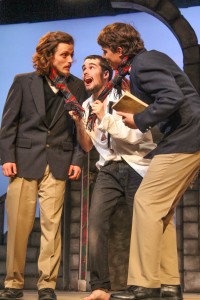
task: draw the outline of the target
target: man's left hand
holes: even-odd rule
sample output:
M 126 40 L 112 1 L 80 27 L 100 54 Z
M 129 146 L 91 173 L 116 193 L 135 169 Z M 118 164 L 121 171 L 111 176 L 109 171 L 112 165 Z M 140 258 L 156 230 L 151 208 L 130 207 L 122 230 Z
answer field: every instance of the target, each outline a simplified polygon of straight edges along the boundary
M 97 117 L 99 120 L 100 121 L 102 120 L 105 114 L 104 102 L 101 102 L 100 100 L 96 100 L 92 103 L 91 108 L 92 106 L 92 113 L 94 113 L 98 116 Z
M 78 166 L 70 165 L 69 169 L 68 176 L 70 180 L 78 180 L 80 178 L 81 172 L 81 168 Z
M 124 124 L 128 127 L 133 129 L 137 129 L 137 127 L 134 121 L 134 115 L 129 113 L 119 112 L 116 113 L 120 116 L 122 116 L 122 120 Z

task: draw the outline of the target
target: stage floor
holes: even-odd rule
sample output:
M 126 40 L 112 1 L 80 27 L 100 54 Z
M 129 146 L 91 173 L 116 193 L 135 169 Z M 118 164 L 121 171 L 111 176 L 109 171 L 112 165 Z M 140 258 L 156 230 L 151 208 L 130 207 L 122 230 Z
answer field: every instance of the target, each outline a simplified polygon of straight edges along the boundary
M 90 295 L 89 294 L 88 292 L 70 292 L 56 291 L 57 299 L 58 300 L 82 300 L 86 295 Z M 27 300 L 37 300 L 38 298 L 38 296 L 37 291 L 24 291 L 24 297 L 20 299 Z M 200 294 L 191 294 L 185 293 L 184 296 L 184 300 L 200 300 Z

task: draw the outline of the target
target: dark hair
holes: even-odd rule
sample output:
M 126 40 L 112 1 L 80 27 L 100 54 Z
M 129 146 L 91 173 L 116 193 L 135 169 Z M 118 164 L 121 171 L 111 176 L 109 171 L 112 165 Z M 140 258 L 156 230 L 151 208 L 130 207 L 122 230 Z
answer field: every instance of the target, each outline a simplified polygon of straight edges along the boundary
M 54 32 L 49 32 L 42 37 L 40 39 L 38 44 L 36 48 L 36 52 L 33 56 L 33 66 L 36 70 L 39 75 L 48 75 L 50 70 L 51 64 L 51 60 L 55 52 L 58 45 L 58 44 L 63 43 L 74 45 L 74 40 L 72 36 L 67 33 L 58 31 Z
M 109 76 L 108 80 L 110 81 L 112 79 L 113 73 L 112 67 L 110 66 L 106 59 L 99 55 L 91 55 L 87 56 L 84 60 L 85 61 L 87 59 L 98 59 L 100 61 L 100 65 L 102 69 L 103 73 L 105 71 L 107 71 L 109 72 Z
M 108 25 L 102 29 L 97 39 L 98 44 L 102 47 L 108 47 L 114 54 L 119 46 L 123 49 L 123 55 L 127 55 L 129 57 L 134 57 L 140 50 L 144 48 L 144 43 L 140 36 L 139 32 L 132 26 L 129 24 L 117 22 L 112 24 Z

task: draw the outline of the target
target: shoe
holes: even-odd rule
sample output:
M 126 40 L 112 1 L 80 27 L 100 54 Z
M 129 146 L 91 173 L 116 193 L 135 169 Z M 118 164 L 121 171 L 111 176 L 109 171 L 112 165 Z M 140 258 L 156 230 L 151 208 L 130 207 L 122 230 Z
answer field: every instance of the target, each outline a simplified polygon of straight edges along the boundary
M 44 288 L 39 290 L 38 291 L 38 300 L 55 300 L 57 299 L 56 295 L 54 291 L 54 289 L 50 288 Z
M 171 300 L 183 300 L 183 297 L 181 287 L 180 285 L 161 285 L 161 299 L 163 299 L 167 298 L 166 300 L 170 299 Z
M 2 300 L 17 299 L 23 297 L 23 289 L 9 288 L 5 288 L 0 294 L 0 300 Z
M 139 286 L 130 286 L 126 291 L 114 294 L 111 294 L 110 300 L 134 300 L 141 299 L 156 300 L 161 299 L 160 296 L 160 288 L 147 288 Z

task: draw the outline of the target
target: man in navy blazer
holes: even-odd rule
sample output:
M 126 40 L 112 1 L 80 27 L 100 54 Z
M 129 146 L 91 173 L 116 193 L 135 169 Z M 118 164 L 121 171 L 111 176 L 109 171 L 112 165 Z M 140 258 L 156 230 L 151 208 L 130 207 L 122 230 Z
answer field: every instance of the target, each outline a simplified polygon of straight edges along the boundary
M 7 273 L 5 281 L 5 289 L 0 295 L 0 299 L 19 298 L 23 296 L 24 274 L 25 261 L 28 238 L 34 222 L 37 197 L 38 197 L 40 206 L 41 236 L 41 244 L 38 262 L 39 275 L 38 288 L 39 300 L 47 299 L 56 300 L 55 287 L 60 263 L 61 249 L 61 240 L 60 225 L 65 189 L 66 179 L 76 180 L 80 177 L 84 153 L 77 142 L 74 123 L 68 113 L 67 103 L 75 104 L 77 108 L 86 99 L 87 95 L 82 81 L 70 73 L 74 52 L 74 41 L 72 36 L 66 33 L 57 31 L 48 33 L 41 38 L 36 48 L 36 52 L 33 57 L 33 62 L 36 72 L 17 75 L 9 91 L 3 113 L 0 135 L 0 154 L 3 174 L 9 177 L 10 181 L 8 186 L 6 202 L 8 225 L 7 252 Z M 62 84 L 68 93 L 64 93 L 56 84 L 58 80 L 62 80 Z M 54 77 L 49 76 L 53 71 Z
M 126 292 L 111 295 L 111 299 L 135 300 L 140 299 L 165 299 L 182 300 L 178 264 L 175 227 L 174 222 L 174 210 L 187 188 L 197 175 L 200 167 L 200 97 L 187 76 L 176 64 L 173 60 L 163 53 L 154 50 L 148 51 L 144 48 L 144 44 L 138 32 L 129 24 L 117 22 L 102 29 L 97 40 L 103 51 L 103 55 L 114 69 L 120 69 L 129 66 L 130 82 L 131 93 L 150 105 L 142 112 L 134 115 L 129 113 L 117 113 L 123 117 L 124 124 L 131 128 L 138 128 L 141 132 L 145 132 L 156 125 L 161 129 L 162 137 L 156 148 L 145 157 L 152 159 L 148 170 L 135 196 L 134 205 L 130 252 L 128 282 L 129 288 Z M 126 57 L 127 65 L 121 65 Z

